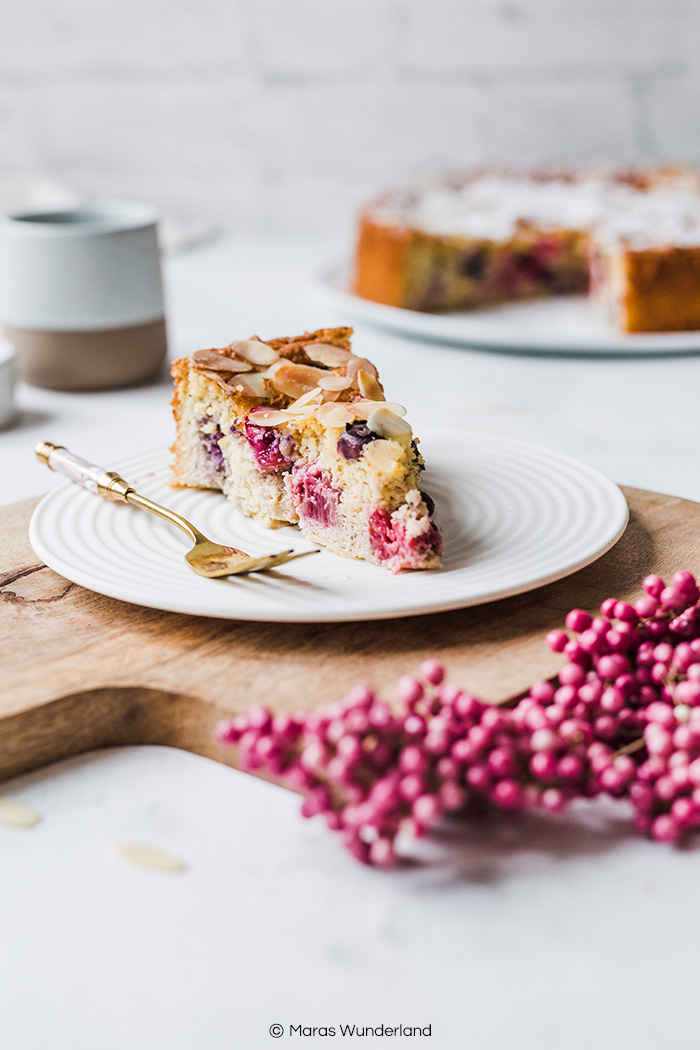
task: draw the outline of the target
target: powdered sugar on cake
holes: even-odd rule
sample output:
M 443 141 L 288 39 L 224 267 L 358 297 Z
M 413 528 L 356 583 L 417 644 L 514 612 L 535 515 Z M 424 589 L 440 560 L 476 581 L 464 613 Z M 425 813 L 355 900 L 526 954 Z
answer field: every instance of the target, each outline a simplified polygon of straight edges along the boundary
M 435 236 L 457 236 L 501 242 L 513 237 L 524 223 L 542 229 L 588 230 L 607 238 L 627 238 L 642 246 L 700 244 L 700 192 L 685 178 L 668 176 L 656 185 L 640 185 L 595 173 L 578 177 L 530 177 L 492 173 L 486 173 L 465 179 L 426 180 L 387 194 L 370 208 L 374 221 L 410 227 Z

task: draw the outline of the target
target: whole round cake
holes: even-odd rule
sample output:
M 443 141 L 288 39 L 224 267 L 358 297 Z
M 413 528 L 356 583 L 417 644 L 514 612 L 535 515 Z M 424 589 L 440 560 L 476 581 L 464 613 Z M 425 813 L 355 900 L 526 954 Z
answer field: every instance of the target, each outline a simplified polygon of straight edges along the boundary
M 547 296 L 590 293 L 602 305 L 613 324 L 626 333 L 700 329 L 700 173 L 687 168 L 660 168 L 646 171 L 524 171 L 484 169 L 420 181 L 383 193 L 362 212 L 355 260 L 354 291 L 362 297 L 389 305 L 428 312 L 475 309 L 501 303 Z

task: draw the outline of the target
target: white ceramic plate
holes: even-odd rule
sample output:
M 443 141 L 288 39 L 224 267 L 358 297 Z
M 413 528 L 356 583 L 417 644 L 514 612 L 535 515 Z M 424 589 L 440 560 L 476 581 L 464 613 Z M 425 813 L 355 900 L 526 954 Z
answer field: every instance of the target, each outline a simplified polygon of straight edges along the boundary
M 433 314 L 378 304 L 351 294 L 348 267 L 336 266 L 321 273 L 319 286 L 340 310 L 352 317 L 416 337 L 441 342 L 488 349 L 546 353 L 621 354 L 622 355 L 700 353 L 700 331 L 625 335 L 616 332 L 599 313 L 594 303 L 587 297 L 565 297 L 510 304 L 483 310 Z
M 322 552 L 268 574 L 210 580 L 196 576 L 183 561 L 187 538 L 167 523 L 138 509 L 104 501 L 71 483 L 54 490 L 39 503 L 30 523 L 30 540 L 37 555 L 59 574 L 94 591 L 132 603 L 181 613 L 261 621 L 346 621 L 408 616 L 477 604 L 520 593 L 568 575 L 604 554 L 623 533 L 629 513 L 619 488 L 591 467 L 551 450 L 470 432 L 438 430 L 422 434 L 421 448 L 429 465 L 423 486 L 433 496 L 445 542 L 444 569 L 393 575 L 384 569 Z M 239 514 L 219 492 L 169 488 L 169 454 L 161 449 L 117 464 L 117 468 L 141 493 L 182 513 L 214 540 L 238 546 L 252 554 L 311 547 L 294 526 L 269 531 Z

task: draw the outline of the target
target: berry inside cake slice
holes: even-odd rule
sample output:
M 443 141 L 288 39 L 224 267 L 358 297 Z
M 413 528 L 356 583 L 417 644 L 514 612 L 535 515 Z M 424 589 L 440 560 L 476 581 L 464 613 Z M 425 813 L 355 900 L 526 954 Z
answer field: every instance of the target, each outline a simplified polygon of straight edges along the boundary
M 221 489 L 241 512 L 269 527 L 296 523 L 307 538 L 342 556 L 366 560 L 393 570 L 439 568 L 443 540 L 432 518 L 433 502 L 419 485 L 424 464 L 403 407 L 386 400 L 374 365 L 350 352 L 351 328 L 336 328 L 263 342 L 256 337 L 216 350 L 201 350 L 173 364 L 175 383 L 173 406 L 177 427 L 173 468 L 175 485 Z

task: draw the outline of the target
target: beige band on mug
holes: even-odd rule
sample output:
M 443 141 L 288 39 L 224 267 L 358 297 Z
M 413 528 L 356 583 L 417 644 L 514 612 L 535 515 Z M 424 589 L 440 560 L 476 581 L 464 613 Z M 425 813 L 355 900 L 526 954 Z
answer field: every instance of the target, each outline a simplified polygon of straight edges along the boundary
M 17 377 L 31 384 L 56 390 L 73 391 L 99 390 L 141 382 L 155 376 L 167 357 L 166 321 L 162 318 L 151 322 L 111 329 L 70 331 L 51 331 L 5 326 L 5 333 L 17 350 Z

